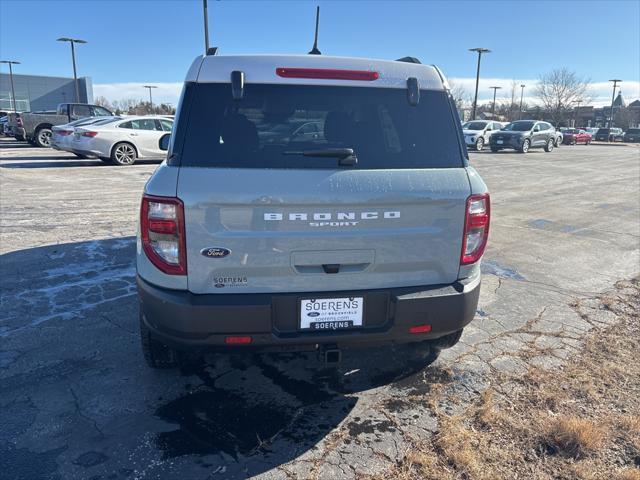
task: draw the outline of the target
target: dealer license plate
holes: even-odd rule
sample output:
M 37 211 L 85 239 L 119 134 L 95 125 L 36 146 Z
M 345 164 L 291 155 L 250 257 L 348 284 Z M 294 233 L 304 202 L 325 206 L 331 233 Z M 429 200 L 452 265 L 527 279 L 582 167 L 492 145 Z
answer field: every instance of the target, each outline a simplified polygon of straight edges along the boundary
M 364 297 L 346 297 L 344 298 L 330 298 L 302 299 L 300 302 L 300 328 L 303 330 L 326 331 L 339 330 L 360 327 L 363 325 L 363 313 Z

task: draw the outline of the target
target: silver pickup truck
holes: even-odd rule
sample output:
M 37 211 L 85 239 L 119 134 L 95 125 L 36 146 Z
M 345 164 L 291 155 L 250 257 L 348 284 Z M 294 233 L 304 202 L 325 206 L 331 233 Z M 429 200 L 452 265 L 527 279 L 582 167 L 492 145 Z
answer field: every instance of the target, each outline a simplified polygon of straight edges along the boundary
M 53 126 L 60 125 L 85 117 L 102 116 L 113 116 L 112 112 L 101 106 L 77 103 L 63 103 L 58 105 L 56 112 L 36 112 L 10 113 L 8 123 L 8 134 L 21 141 L 26 140 L 38 147 L 50 147 L 52 128 Z

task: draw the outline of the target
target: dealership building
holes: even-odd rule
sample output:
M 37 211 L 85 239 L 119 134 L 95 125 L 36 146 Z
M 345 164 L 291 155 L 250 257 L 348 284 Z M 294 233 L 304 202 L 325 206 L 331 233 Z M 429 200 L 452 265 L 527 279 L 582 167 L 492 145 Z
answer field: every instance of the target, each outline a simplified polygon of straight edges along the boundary
M 16 105 L 17 111 L 32 111 L 55 110 L 58 104 L 68 102 L 76 102 L 76 91 L 73 78 L 15 74 L 14 72 L 13 77 Z M 9 73 L 0 73 L 0 111 L 4 112 L 13 111 L 11 79 Z M 90 77 L 79 77 L 78 82 L 80 103 L 93 103 L 93 89 Z

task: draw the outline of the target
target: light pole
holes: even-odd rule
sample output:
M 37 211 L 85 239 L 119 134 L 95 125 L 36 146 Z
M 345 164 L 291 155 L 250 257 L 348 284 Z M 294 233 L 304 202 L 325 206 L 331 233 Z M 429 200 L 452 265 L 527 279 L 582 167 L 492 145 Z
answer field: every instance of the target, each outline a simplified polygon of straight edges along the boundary
M 495 115 L 495 111 L 496 95 L 497 90 L 503 88 L 500 86 L 492 86 L 488 88 L 490 88 L 494 90 L 493 98 L 492 111 L 492 117 L 496 116 Z
M 13 64 L 20 64 L 20 61 L 1 60 L 0 63 L 4 63 L 9 65 L 10 79 L 12 95 L 12 104 L 14 112 L 14 113 L 17 112 L 14 85 L 12 67 Z
M 576 126 L 578 118 L 578 111 L 580 106 L 580 102 L 581 104 L 583 100 L 582 99 L 579 99 L 572 101 L 577 104 L 574 111 L 574 123 L 573 127 L 576 128 Z
M 152 89 L 157 88 L 158 88 L 157 86 L 149 85 L 144 85 L 143 87 L 148 89 L 149 90 L 149 94 L 150 108 L 152 114 L 153 112 L 152 91 Z
M 69 42 L 71 46 L 72 59 L 73 67 L 74 79 L 76 95 L 76 102 L 80 102 L 79 86 L 78 84 L 76 67 L 75 54 L 75 50 L 74 45 L 75 43 L 82 44 L 86 44 L 87 42 L 83 40 L 79 39 L 75 39 L 66 37 L 62 37 L 57 39 L 57 41 L 65 42 Z
M 478 53 L 477 68 L 476 80 L 474 101 L 472 111 L 472 116 L 471 120 L 475 120 L 476 115 L 477 103 L 478 91 L 480 71 L 481 57 L 483 53 L 491 53 L 491 50 L 484 48 L 476 47 L 478 48 L 473 48 L 468 50 L 470 51 Z
M 610 82 L 613 82 L 613 89 L 611 106 L 610 111 L 610 115 L 609 128 L 613 128 L 613 112 L 615 97 L 615 92 L 617 84 L 622 82 L 622 80 L 618 79 L 611 79 Z
M 521 89 L 521 95 L 519 113 L 519 119 L 522 119 L 523 98 L 523 94 L 525 86 L 527 85 L 523 84 L 522 84 L 520 85 Z

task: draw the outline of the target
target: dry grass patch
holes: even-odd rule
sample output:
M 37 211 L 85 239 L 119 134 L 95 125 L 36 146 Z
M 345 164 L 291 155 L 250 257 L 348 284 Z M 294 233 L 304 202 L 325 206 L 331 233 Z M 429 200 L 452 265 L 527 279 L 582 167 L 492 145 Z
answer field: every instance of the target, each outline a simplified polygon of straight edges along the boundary
M 606 310 L 615 314 L 616 323 L 606 328 L 596 328 L 586 337 L 582 350 L 568 359 L 563 366 L 548 370 L 533 367 L 522 376 L 492 373 L 490 387 L 456 415 L 448 414 L 437 407 L 444 402 L 456 404 L 459 399 L 445 389 L 437 399 L 425 397 L 422 401 L 431 405 L 437 417 L 439 429 L 430 439 L 414 439 L 414 446 L 401 463 L 379 478 L 405 480 L 478 480 L 493 479 L 640 480 L 640 282 L 634 281 L 617 283 L 615 292 L 602 298 L 599 308 L 592 300 L 584 309 L 578 301 L 575 306 L 578 315 L 597 325 L 598 311 Z
M 552 451 L 556 451 L 575 458 L 582 458 L 597 451 L 604 443 L 606 435 L 604 429 L 596 425 L 593 421 L 572 416 L 567 418 L 558 418 L 550 422 L 543 439 L 544 443 L 550 447 Z

